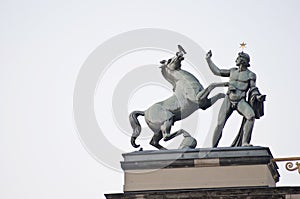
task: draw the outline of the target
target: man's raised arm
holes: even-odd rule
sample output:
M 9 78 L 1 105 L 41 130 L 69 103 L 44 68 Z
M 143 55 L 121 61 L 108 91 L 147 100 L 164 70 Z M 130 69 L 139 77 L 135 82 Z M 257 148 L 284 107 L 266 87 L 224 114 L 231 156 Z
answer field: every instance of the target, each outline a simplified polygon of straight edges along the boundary
M 215 65 L 211 59 L 212 55 L 211 49 L 206 55 L 206 60 L 211 70 L 215 75 L 225 77 L 229 77 L 230 75 L 230 70 L 226 69 L 220 69 Z

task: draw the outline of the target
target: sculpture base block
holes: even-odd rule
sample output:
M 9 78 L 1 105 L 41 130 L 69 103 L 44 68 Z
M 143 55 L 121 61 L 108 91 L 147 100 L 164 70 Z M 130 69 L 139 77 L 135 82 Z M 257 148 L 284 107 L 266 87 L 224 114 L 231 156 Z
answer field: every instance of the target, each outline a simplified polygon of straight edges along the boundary
M 273 157 L 269 149 L 265 147 L 228 147 L 224 148 L 209 148 L 182 150 L 145 151 L 141 151 L 123 154 L 124 160 L 121 164 L 124 174 L 124 192 L 157 190 L 169 190 L 209 188 L 236 187 L 275 187 L 279 177 L 278 168 L 276 164 L 271 161 Z

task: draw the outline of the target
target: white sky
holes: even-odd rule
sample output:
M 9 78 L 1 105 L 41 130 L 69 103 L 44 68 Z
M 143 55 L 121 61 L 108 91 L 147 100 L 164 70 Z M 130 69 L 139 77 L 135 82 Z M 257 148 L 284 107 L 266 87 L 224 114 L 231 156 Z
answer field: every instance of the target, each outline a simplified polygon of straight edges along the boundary
M 246 51 L 251 55 L 251 69 L 258 75 L 258 87 L 267 96 L 265 116 L 256 123 L 253 135 L 252 144 L 269 147 L 275 157 L 299 156 L 299 124 L 300 98 L 298 82 L 300 72 L 298 60 L 299 55 L 300 35 L 299 10 L 300 2 L 296 0 L 292 1 L 261 0 L 253 1 L 199 1 L 193 0 L 181 1 L 177 0 L 151 1 L 136 0 L 118 1 L 30 1 L 0 1 L 0 88 L 1 92 L 0 109 L 0 198 L 10 199 L 23 198 L 33 199 L 38 198 L 104 198 L 103 193 L 122 192 L 123 179 L 122 174 L 104 166 L 90 156 L 81 143 L 78 135 L 73 117 L 73 94 L 75 82 L 82 65 L 92 51 L 108 39 L 124 32 L 141 28 L 158 28 L 172 30 L 191 38 L 206 51 L 210 49 L 213 51 L 213 59 L 219 66 L 228 67 L 234 66 L 234 61 L 239 50 L 239 43 L 245 41 L 248 45 Z M 281 176 L 279 186 L 300 186 L 300 175 L 296 172 L 286 172 L 283 164 L 279 164 Z M 235 133 L 231 134 L 230 130 L 238 130 L 239 126 L 233 116 L 226 127 L 221 145 L 228 145 L 225 139 L 232 140 Z M 131 103 L 130 107 L 135 108 Z

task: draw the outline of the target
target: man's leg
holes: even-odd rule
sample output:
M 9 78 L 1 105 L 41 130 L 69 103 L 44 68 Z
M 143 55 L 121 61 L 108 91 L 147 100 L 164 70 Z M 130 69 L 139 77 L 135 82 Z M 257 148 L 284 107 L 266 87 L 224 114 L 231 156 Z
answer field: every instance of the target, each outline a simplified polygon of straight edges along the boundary
M 231 104 L 228 98 L 228 96 L 225 96 L 224 100 L 219 112 L 217 126 L 215 129 L 212 142 L 213 147 L 217 147 L 222 135 L 222 131 L 224 127 L 227 120 L 231 114 L 232 114 L 233 110 L 231 107 Z
M 251 106 L 243 99 L 238 104 L 237 108 L 238 112 L 246 118 L 246 121 L 243 127 L 243 133 L 244 131 L 242 142 L 242 146 L 249 146 L 250 144 L 253 127 L 254 126 L 255 114 Z

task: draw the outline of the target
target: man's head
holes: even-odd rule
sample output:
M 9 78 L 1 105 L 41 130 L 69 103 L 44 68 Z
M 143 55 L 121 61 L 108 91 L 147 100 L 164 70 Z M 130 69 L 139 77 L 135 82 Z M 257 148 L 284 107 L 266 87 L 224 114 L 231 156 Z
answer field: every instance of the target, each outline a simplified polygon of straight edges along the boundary
M 237 54 L 239 55 L 238 56 L 236 60 L 236 65 L 238 66 L 242 65 L 243 66 L 249 67 L 250 66 L 249 61 L 250 63 L 250 57 L 247 53 L 241 52 Z

